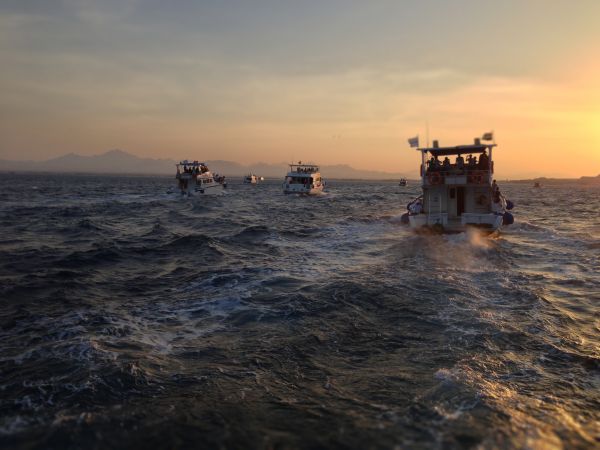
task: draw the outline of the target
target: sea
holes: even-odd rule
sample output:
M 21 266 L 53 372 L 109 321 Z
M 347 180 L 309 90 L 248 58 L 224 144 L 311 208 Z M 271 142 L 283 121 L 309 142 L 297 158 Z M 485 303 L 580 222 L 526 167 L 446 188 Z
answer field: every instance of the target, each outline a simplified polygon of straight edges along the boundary
M 187 448 L 264 449 L 461 449 L 472 448 L 587 449 L 600 446 L 600 186 L 500 183 L 501 191 L 515 203 L 515 224 L 488 238 L 473 232 L 451 235 L 417 235 L 400 222 L 408 202 L 420 192 L 416 181 L 403 188 L 396 182 L 329 180 L 326 194 L 310 197 L 283 195 L 280 179 L 253 186 L 232 178 L 224 195 L 190 198 L 174 193 L 175 177 L 69 175 L 4 173 L 0 179 L 0 447 L 15 449 Z

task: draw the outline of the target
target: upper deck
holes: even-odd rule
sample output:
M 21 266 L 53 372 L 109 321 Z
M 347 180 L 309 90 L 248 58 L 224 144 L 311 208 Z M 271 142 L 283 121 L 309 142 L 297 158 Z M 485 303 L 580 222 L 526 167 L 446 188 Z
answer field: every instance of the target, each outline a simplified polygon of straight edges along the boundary
M 178 163 L 175 164 L 178 168 L 182 166 L 191 168 L 200 167 L 207 167 L 205 163 L 204 162 L 200 162 L 196 160 L 194 161 L 183 160 Z
M 209 169 L 205 163 L 197 161 L 193 161 L 183 160 L 176 164 L 177 170 L 176 178 L 189 177 L 196 177 L 205 175 L 210 176 L 210 172 Z
M 433 141 L 433 147 L 416 148 L 422 153 L 422 163 L 420 173 L 422 180 L 423 186 L 444 184 L 449 185 L 491 184 L 494 168 L 492 153 L 495 143 L 482 144 L 479 139 L 475 139 L 474 144 L 445 147 L 440 147 L 437 141 Z M 454 157 L 451 161 L 450 156 Z

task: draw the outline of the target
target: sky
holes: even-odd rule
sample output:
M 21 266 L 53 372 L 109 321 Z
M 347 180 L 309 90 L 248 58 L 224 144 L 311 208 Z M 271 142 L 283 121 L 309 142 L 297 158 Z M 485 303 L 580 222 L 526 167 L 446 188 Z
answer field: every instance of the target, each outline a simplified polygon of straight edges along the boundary
M 538 176 L 575 177 L 600 174 L 600 0 L 451 0 L 362 0 L 256 0 L 0 0 L 0 159 L 43 160 L 73 152 L 88 156 L 118 148 L 142 157 L 185 159 L 227 159 L 245 164 L 299 160 L 392 172 L 418 172 L 420 156 L 406 141 L 417 134 L 422 144 L 437 138 L 441 145 L 462 145 L 492 130 L 499 148 L 494 153 L 498 178 Z

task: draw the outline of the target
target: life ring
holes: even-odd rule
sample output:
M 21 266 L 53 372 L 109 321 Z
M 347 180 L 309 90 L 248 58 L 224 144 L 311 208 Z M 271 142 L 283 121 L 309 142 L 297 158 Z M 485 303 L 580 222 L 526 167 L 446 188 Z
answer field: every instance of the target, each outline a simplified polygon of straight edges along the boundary
M 484 180 L 484 177 L 482 172 L 475 172 L 471 175 L 471 179 L 473 183 L 478 184 L 483 184 Z
M 441 183 L 442 181 L 442 177 L 439 172 L 431 172 L 428 176 L 428 180 L 430 185 L 437 185 Z

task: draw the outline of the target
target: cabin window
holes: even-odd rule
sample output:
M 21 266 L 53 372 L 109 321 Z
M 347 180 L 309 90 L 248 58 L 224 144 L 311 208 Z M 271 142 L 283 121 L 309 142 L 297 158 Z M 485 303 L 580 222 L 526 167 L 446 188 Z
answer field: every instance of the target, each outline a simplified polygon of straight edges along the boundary
M 449 195 L 450 199 L 455 199 L 456 197 L 456 189 L 454 188 L 450 188 Z

